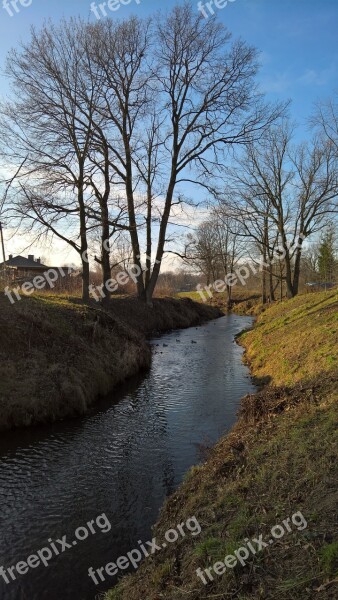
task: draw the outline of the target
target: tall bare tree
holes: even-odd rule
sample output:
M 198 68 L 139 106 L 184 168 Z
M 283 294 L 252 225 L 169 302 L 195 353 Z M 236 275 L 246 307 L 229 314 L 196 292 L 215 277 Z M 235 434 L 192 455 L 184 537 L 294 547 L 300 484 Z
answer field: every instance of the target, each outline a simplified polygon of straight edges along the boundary
M 146 293 L 147 301 L 151 299 L 157 280 L 164 252 L 168 223 L 175 194 L 178 184 L 189 181 L 206 187 L 214 185 L 217 174 L 221 174 L 227 151 L 237 144 L 244 144 L 258 137 L 263 129 L 273 120 L 280 109 L 272 111 L 262 104 L 254 82 L 257 71 L 256 51 L 242 42 L 231 43 L 231 34 L 214 19 L 206 21 L 201 15 L 197 15 L 190 3 L 175 7 L 169 16 L 157 23 L 156 32 L 157 37 L 156 72 L 161 104 L 167 115 L 164 139 L 170 168 L 159 232 L 155 263 Z
M 7 63 L 7 71 L 13 84 L 17 99 L 3 107 L 3 123 L 2 130 L 8 154 L 15 164 L 23 155 L 27 156 L 24 173 L 21 178 L 21 202 L 15 204 L 15 214 L 30 217 L 32 221 L 71 245 L 79 254 L 82 262 L 83 284 L 83 300 L 89 300 L 88 232 L 97 227 L 101 229 L 101 254 L 100 261 L 103 277 L 103 301 L 109 300 L 109 291 L 105 286 L 110 277 L 110 238 L 121 218 L 121 227 L 126 229 L 127 225 L 122 220 L 124 209 L 122 202 L 115 203 L 116 196 L 112 191 L 115 173 L 111 166 L 111 148 L 107 141 L 106 121 L 102 109 L 104 95 L 103 74 L 95 69 L 91 52 L 91 31 L 88 25 L 79 19 L 72 19 L 57 25 L 46 24 L 40 32 L 33 29 L 30 41 L 21 48 L 10 52 Z
M 74 19 L 62 22 L 60 26 L 45 25 L 40 32 L 33 31 L 29 42 L 9 56 L 8 73 L 14 85 L 17 100 L 2 111 L 10 121 L 10 146 L 14 163 L 27 154 L 28 160 L 23 184 L 26 199 L 31 203 L 35 219 L 44 226 L 54 222 L 52 231 L 62 239 L 69 240 L 63 228 L 65 221 L 75 223 L 78 217 L 79 240 L 71 239 L 71 245 L 80 253 L 83 263 L 83 297 L 88 299 L 89 265 L 85 259 L 88 248 L 87 230 L 99 225 L 101 229 L 101 264 L 105 283 L 110 271 L 110 230 L 118 227 L 120 216 L 119 207 L 113 206 L 115 198 L 124 197 L 129 219 L 120 226 L 129 230 L 133 252 L 133 262 L 138 268 L 137 288 L 139 296 L 151 304 L 165 251 L 173 208 L 182 198 L 182 186 L 189 182 L 208 190 L 215 189 L 224 176 L 224 167 L 228 151 L 237 146 L 255 142 L 280 113 L 281 107 L 266 107 L 255 85 L 257 69 L 256 51 L 241 41 L 232 42 L 230 33 L 215 19 L 205 20 L 188 1 L 152 21 L 133 18 L 120 22 L 105 19 L 93 25 Z M 146 276 L 142 266 L 146 253 Z M 47 189 L 47 200 L 43 205 L 43 196 Z M 31 190 L 32 181 L 38 193 Z
M 216 236 L 216 245 L 217 253 L 221 262 L 222 266 L 223 277 L 225 278 L 229 275 L 234 273 L 235 268 L 243 255 L 244 246 L 242 238 L 243 225 L 241 221 L 234 219 L 230 212 L 226 206 L 221 206 L 214 209 L 212 214 Z M 227 299 L 228 307 L 231 308 L 232 304 L 232 295 L 233 287 L 229 284 L 226 278 Z
M 179 185 L 189 181 L 207 188 L 215 184 L 214 178 L 221 173 L 227 150 L 237 144 L 244 144 L 257 138 L 268 124 L 275 118 L 280 109 L 271 110 L 264 105 L 254 83 L 257 67 L 255 50 L 240 42 L 231 43 L 231 35 L 214 18 L 206 22 L 194 9 L 190 3 L 184 3 L 152 23 L 134 18 L 122 23 L 100 22 L 93 27 L 93 51 L 98 68 L 105 74 L 106 104 L 104 109 L 111 126 L 110 146 L 114 154 L 114 168 L 124 187 L 128 205 L 130 231 L 135 265 L 141 266 L 141 234 L 144 223 L 138 185 L 140 181 L 147 183 L 146 226 L 147 277 L 140 274 L 138 281 L 138 295 L 151 303 L 166 246 L 168 228 L 173 207 L 179 195 Z M 161 189 L 163 200 L 159 221 L 157 241 L 153 239 L 151 201 L 153 188 Z M 144 125 L 155 103 L 158 118 L 150 136 Z M 150 149 L 148 162 L 143 161 L 141 175 L 139 153 L 142 146 Z M 151 248 L 154 244 L 157 248 L 150 261 Z M 158 157 L 154 161 L 154 143 Z
M 298 292 L 302 251 L 304 242 L 308 237 L 321 229 L 336 209 L 338 175 L 336 155 L 332 143 L 315 138 L 310 144 L 302 144 L 292 149 L 292 129 L 285 120 L 281 126 L 273 127 L 266 136 L 257 143 L 249 145 L 243 157 L 239 159 L 236 171 L 233 172 L 233 183 L 236 189 L 236 195 L 244 219 L 253 216 L 249 222 L 254 224 L 252 231 L 248 230 L 248 234 L 257 241 L 255 225 L 259 220 L 263 226 L 258 228 L 268 236 L 264 245 L 267 249 L 272 250 L 271 235 L 272 231 L 272 240 L 278 236 L 284 254 L 285 276 L 288 297 L 294 297 Z
M 79 106 L 81 102 L 82 64 L 81 43 L 78 30 L 74 33 L 75 20 L 68 23 L 63 22 L 62 27 L 45 26 L 40 33 L 33 29 L 30 41 L 18 49 L 10 51 L 7 62 L 7 73 L 12 83 L 16 100 L 7 103 L 2 109 L 3 119 L 2 131 L 11 159 L 16 162 L 26 156 L 25 172 L 20 180 L 23 193 L 23 208 L 31 206 L 33 210 L 30 214 L 33 220 L 46 227 L 77 250 L 81 258 L 83 275 L 83 299 L 89 300 L 89 264 L 86 258 L 88 252 L 86 205 L 86 175 L 88 156 L 92 135 L 91 114 L 94 110 L 96 90 L 92 90 L 91 105 L 85 120 Z M 65 230 L 50 225 L 62 222 L 60 216 L 78 215 L 78 228 L 79 244 L 68 238 Z
M 319 101 L 315 106 L 314 112 L 310 120 L 310 124 L 326 139 L 332 143 L 338 155 L 338 90 L 331 98 Z
M 133 17 L 126 21 L 116 23 L 108 19 L 89 27 L 92 41 L 91 52 L 93 62 L 99 75 L 103 75 L 104 94 L 100 112 L 106 120 L 105 136 L 111 153 L 110 162 L 115 178 L 115 185 L 124 190 L 128 209 L 128 217 L 133 253 L 133 260 L 140 273 L 137 283 L 138 293 L 141 297 L 144 292 L 144 284 L 141 259 L 141 250 L 138 231 L 141 226 L 141 219 L 137 220 L 140 201 L 137 191 L 139 176 L 135 167 L 135 161 L 138 156 L 144 130 L 144 120 L 147 115 L 150 71 L 146 61 L 150 45 L 150 23 Z
M 194 234 L 188 234 L 185 252 L 182 256 L 187 264 L 192 265 L 201 273 L 206 277 L 207 286 L 221 277 L 223 273 L 222 256 L 219 241 L 220 231 L 215 220 L 209 219 L 197 227 Z

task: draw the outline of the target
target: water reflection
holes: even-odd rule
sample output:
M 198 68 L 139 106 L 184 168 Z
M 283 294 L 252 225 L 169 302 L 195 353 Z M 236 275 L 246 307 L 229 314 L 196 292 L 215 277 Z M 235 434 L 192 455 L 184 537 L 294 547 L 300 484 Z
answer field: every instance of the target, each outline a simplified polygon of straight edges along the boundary
M 98 568 L 134 548 L 138 540 L 151 538 L 150 531 L 165 497 L 177 487 L 186 471 L 201 459 L 201 446 L 214 444 L 223 432 L 234 423 L 239 400 L 243 395 L 254 390 L 246 368 L 241 361 L 242 351 L 233 341 L 234 335 L 251 323 L 251 318 L 230 315 L 201 327 L 175 332 L 153 341 L 154 355 L 150 372 L 125 385 L 119 394 L 114 394 L 87 417 L 35 429 L 3 435 L 0 445 L 0 562 L 5 568 L 25 559 L 46 545 L 48 538 L 59 538 L 66 534 L 70 541 L 76 528 L 105 512 L 113 527 L 108 534 L 97 533 L 53 560 L 48 568 L 38 567 L 9 585 L 0 580 L 1 599 L 6 600 L 93 600 L 97 593 L 110 587 L 116 580 L 110 579 L 98 590 L 87 575 L 89 567 Z

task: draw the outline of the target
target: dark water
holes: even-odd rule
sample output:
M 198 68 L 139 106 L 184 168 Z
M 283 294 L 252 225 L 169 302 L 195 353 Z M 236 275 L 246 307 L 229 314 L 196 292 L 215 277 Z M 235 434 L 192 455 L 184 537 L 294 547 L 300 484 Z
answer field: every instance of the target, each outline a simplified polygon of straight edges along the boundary
M 73 541 L 75 529 L 105 513 L 112 527 L 106 534 L 96 526 L 96 532 L 52 559 L 47 567 L 40 565 L 22 576 L 13 571 L 16 578 L 7 585 L 0 575 L 0 600 L 93 600 L 97 594 L 115 584 L 117 578 L 106 576 L 106 582 L 97 588 L 88 575 L 88 567 L 99 568 L 137 547 L 137 541 L 151 540 L 151 529 L 166 496 L 176 488 L 189 468 L 203 459 L 203 447 L 213 445 L 235 421 L 240 397 L 254 391 L 247 369 L 241 362 L 242 350 L 234 342 L 234 335 L 251 324 L 250 318 L 231 315 L 202 326 L 172 333 L 153 341 L 154 355 L 150 372 L 132 381 L 88 416 L 45 427 L 3 434 L 0 443 L 0 565 L 6 569 L 26 559 L 48 544 L 48 539 L 55 541 L 65 535 L 68 543 Z

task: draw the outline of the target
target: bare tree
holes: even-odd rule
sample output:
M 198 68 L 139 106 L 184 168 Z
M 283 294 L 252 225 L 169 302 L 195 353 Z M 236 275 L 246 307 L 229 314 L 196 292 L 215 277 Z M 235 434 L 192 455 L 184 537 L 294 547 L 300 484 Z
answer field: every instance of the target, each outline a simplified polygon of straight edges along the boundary
M 150 301 L 156 284 L 165 248 L 166 234 L 177 185 L 187 181 L 208 187 L 212 178 L 222 171 L 226 153 L 229 148 L 237 144 L 244 144 L 258 136 L 267 124 L 274 120 L 281 107 L 273 111 L 263 105 L 254 83 L 257 67 L 255 50 L 240 42 L 230 43 L 231 34 L 214 19 L 205 21 L 201 15 L 197 15 L 190 3 L 175 7 L 168 17 L 157 23 L 156 77 L 163 107 L 167 115 L 164 147 L 167 153 L 170 172 L 166 188 L 165 200 L 160 224 L 155 263 L 146 293 L 147 300 Z
M 247 226 L 248 234 L 258 242 L 256 227 L 258 215 L 261 224 L 259 228 L 260 234 L 265 232 L 269 235 L 263 245 L 270 250 L 273 249 L 271 238 L 275 240 L 277 235 L 284 255 L 285 277 L 288 297 L 294 297 L 298 292 L 302 251 L 304 240 L 322 228 L 335 209 L 337 194 L 337 163 L 332 144 L 315 138 L 311 144 L 302 144 L 294 149 L 291 147 L 292 129 L 285 121 L 281 126 L 272 128 L 267 135 L 258 143 L 250 145 L 238 163 L 237 171 L 233 173 L 233 183 L 236 187 L 236 193 L 244 218 L 254 216 L 249 221 L 253 226 L 252 231 Z
M 243 226 L 241 222 L 233 218 L 226 206 L 220 206 L 213 210 L 213 218 L 217 242 L 216 246 L 218 255 L 222 265 L 222 271 L 224 279 L 229 275 L 233 274 L 236 266 L 243 255 L 243 249 L 242 234 Z M 226 284 L 228 301 L 228 307 L 231 308 L 232 302 L 232 286 L 228 284 L 228 279 L 226 279 Z
M 188 234 L 184 257 L 186 263 L 194 266 L 197 270 L 205 276 L 207 284 L 208 285 L 221 277 L 222 271 L 222 257 L 219 244 L 219 232 L 217 232 L 217 223 L 213 220 L 208 220 L 196 228 L 195 234 Z
M 240 222 L 229 215 L 225 206 L 214 208 L 211 212 L 210 218 L 203 223 L 196 229 L 195 234 L 188 234 L 184 254 L 181 256 L 186 264 L 190 266 L 194 266 L 196 270 L 204 275 L 206 279 L 207 285 L 221 279 L 226 279 L 229 275 L 234 273 L 235 268 L 243 254 L 243 244 L 240 235 L 242 226 Z M 232 305 L 232 287 L 226 283 L 228 307 Z
M 255 84 L 257 70 L 256 51 L 241 41 L 231 42 L 231 34 L 215 19 L 205 20 L 188 1 L 154 21 L 132 18 L 118 23 L 108 19 L 92 25 L 76 19 L 62 22 L 60 26 L 46 25 L 39 34 L 33 30 L 30 42 L 10 54 L 7 71 L 14 85 L 17 101 L 5 107 L 2 111 L 11 124 L 5 134 L 14 164 L 27 155 L 28 159 L 22 186 L 25 198 L 21 213 L 29 206 L 33 221 L 53 232 L 79 252 L 83 266 L 83 297 L 88 300 L 89 266 L 86 258 L 88 250 L 88 231 L 97 226 L 101 228 L 101 262 L 105 286 L 111 268 L 109 242 L 112 230 L 129 229 L 134 263 L 138 268 L 137 289 L 139 296 L 151 304 L 168 239 L 168 229 L 174 206 L 182 201 L 181 185 L 189 182 L 208 190 L 215 189 L 224 176 L 224 167 L 228 151 L 239 145 L 253 144 L 282 111 L 280 106 L 272 108 L 264 104 Z M 78 239 L 65 234 L 64 223 L 78 224 Z M 146 276 L 142 268 L 143 238 L 145 237 Z M 126 204 L 114 205 L 115 199 L 124 197 Z M 124 207 L 128 213 L 128 222 L 124 221 Z
M 137 283 L 138 293 L 141 297 L 144 291 L 144 286 L 138 230 L 141 226 L 141 222 L 138 218 L 139 198 L 136 192 L 140 173 L 134 174 L 134 156 L 137 161 L 144 128 L 144 120 L 147 114 L 148 96 L 148 81 L 151 74 L 146 63 L 146 57 L 149 50 L 150 40 L 149 22 L 139 20 L 133 17 L 127 21 L 116 23 L 108 19 L 89 27 L 92 41 L 91 55 L 99 77 L 103 75 L 104 80 L 103 84 L 104 90 L 102 105 L 100 112 L 106 120 L 106 140 L 111 153 L 110 162 L 115 178 L 115 185 L 124 190 L 128 209 L 128 217 L 133 253 L 133 260 L 140 273 Z
M 271 217 L 271 202 L 268 196 L 258 191 L 254 184 L 250 185 L 244 173 L 237 167 L 230 172 L 229 183 L 225 194 L 219 198 L 220 205 L 227 213 L 231 215 L 233 220 L 239 224 L 238 236 L 246 243 L 246 250 L 247 254 L 254 264 L 260 268 L 261 274 L 261 282 L 262 304 L 266 303 L 268 299 L 274 300 L 276 286 L 274 278 L 279 276 L 273 268 L 272 260 L 275 248 L 278 242 L 278 233 Z
M 338 153 L 338 96 L 337 91 L 332 98 L 318 102 L 315 106 L 314 113 L 310 119 L 310 123 L 322 136 L 333 144 L 337 153 Z
M 297 236 L 297 227 L 300 232 L 298 242 L 295 249 L 293 291 L 294 296 L 298 293 L 301 261 L 303 242 L 311 235 L 321 230 L 338 211 L 337 199 L 338 195 L 338 165 L 337 160 L 338 156 L 332 143 L 315 139 L 311 145 L 301 145 L 292 156 L 292 161 L 296 169 L 296 217 L 294 229 L 294 240 Z
M 81 258 L 83 275 L 83 299 L 89 300 L 89 265 L 87 255 L 86 175 L 88 160 L 88 154 L 92 137 L 91 114 L 94 110 L 96 90 L 92 90 L 91 104 L 87 109 L 87 118 L 83 118 L 83 111 L 78 108 L 81 104 L 82 62 L 81 43 L 76 21 L 63 22 L 61 27 L 45 26 L 40 33 L 32 29 L 31 40 L 19 49 L 10 51 L 7 62 L 7 73 L 13 85 L 16 100 L 6 104 L 2 109 L 3 119 L 2 129 L 9 156 L 15 164 L 26 156 L 25 172 L 21 178 L 21 186 L 23 202 L 22 208 L 30 207 L 32 220 L 50 230 L 77 250 Z M 56 227 L 67 215 L 78 216 L 79 243 L 69 239 L 63 230 Z
M 93 49 L 97 66 L 105 75 L 106 103 L 104 110 L 111 127 L 110 147 L 114 153 L 114 168 L 124 187 L 128 206 L 130 231 L 135 265 L 141 266 L 141 251 L 140 234 L 145 220 L 139 217 L 143 206 L 138 192 L 140 181 L 147 186 L 146 219 L 147 234 L 146 239 L 147 269 L 146 280 L 141 272 L 138 281 L 138 295 L 151 303 L 166 246 L 168 228 L 173 207 L 179 196 L 178 185 L 188 181 L 207 187 L 213 185 L 211 179 L 221 175 L 227 149 L 237 144 L 244 144 L 257 138 L 265 127 L 276 117 L 280 109 L 271 110 L 264 106 L 254 84 L 254 80 L 257 70 L 255 50 L 240 42 L 230 43 L 230 34 L 214 19 L 206 21 L 194 10 L 190 3 L 184 3 L 153 23 L 133 18 L 123 23 L 101 22 L 94 26 L 92 35 L 94 42 Z M 155 188 L 163 191 L 163 204 L 160 215 L 155 255 L 151 257 L 151 248 L 154 244 L 151 206 Z M 154 103 L 158 118 L 150 130 L 145 130 L 145 120 L 152 114 Z M 141 146 L 148 148 L 148 161 L 139 161 Z

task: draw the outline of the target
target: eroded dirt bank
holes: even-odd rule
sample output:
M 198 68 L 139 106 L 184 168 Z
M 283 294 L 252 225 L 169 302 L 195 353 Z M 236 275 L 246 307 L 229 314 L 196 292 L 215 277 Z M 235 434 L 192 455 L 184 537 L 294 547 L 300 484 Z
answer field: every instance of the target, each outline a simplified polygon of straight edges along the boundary
M 54 421 L 68 416 L 84 414 L 94 401 L 110 392 L 116 385 L 150 365 L 151 355 L 146 339 L 154 333 L 196 325 L 221 315 L 220 311 L 188 300 L 156 299 L 152 310 L 135 299 L 120 299 L 112 300 L 110 311 L 104 311 L 95 305 L 89 306 L 82 304 L 78 299 L 53 296 L 24 298 L 12 306 L 5 297 L 0 297 L 0 430 Z

